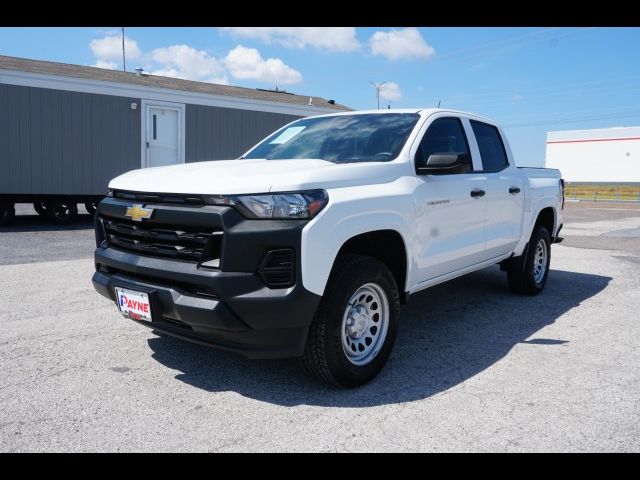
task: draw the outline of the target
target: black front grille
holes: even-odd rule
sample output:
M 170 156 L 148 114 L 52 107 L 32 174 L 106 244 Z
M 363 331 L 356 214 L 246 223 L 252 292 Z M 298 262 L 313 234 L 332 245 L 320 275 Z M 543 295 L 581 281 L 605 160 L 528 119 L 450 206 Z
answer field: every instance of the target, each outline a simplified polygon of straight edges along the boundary
M 101 218 L 106 238 L 110 246 L 123 250 L 147 255 L 201 263 L 219 259 L 222 236 L 222 231 L 217 231 L 193 228 L 189 229 L 160 225 L 151 225 L 143 223 L 117 219 Z
M 262 278 L 264 283 L 269 287 L 274 288 L 283 288 L 291 286 L 295 283 L 295 270 L 294 253 L 292 249 L 269 250 L 261 262 L 259 269 L 259 273 Z
M 136 201 L 144 203 L 169 204 L 201 205 L 204 205 L 205 203 L 202 197 L 197 195 L 165 194 L 158 194 L 139 192 L 120 191 L 116 190 L 113 194 L 114 198 L 126 200 Z

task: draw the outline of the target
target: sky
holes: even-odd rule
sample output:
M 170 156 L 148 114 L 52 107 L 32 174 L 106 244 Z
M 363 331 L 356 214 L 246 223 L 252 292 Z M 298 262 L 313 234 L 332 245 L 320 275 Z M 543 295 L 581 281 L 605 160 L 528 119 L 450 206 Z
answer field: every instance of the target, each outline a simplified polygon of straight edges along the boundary
M 519 166 L 544 166 L 546 131 L 640 125 L 640 28 L 552 28 L 534 27 L 522 28 L 380 27 L 245 27 L 203 28 L 125 27 L 126 70 L 142 67 L 149 73 L 254 88 L 279 88 L 298 94 L 321 96 L 360 110 L 376 108 L 376 90 L 370 83 L 388 82 L 380 88 L 382 106 L 417 108 L 440 106 L 470 111 L 502 123 Z M 121 28 L 24 28 L 0 28 L 0 54 L 107 68 L 122 69 Z

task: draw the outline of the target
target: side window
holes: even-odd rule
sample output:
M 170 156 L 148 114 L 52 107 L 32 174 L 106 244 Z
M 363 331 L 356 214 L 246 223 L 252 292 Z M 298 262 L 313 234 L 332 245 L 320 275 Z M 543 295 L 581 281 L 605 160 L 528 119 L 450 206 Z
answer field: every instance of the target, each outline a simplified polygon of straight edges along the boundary
M 470 121 L 479 149 L 484 172 L 485 171 L 498 171 L 508 166 L 508 162 L 506 153 L 502 139 L 497 128 L 491 125 L 472 120 Z
M 460 119 L 452 117 L 445 117 L 434 120 L 425 133 L 418 148 L 416 155 L 416 166 L 419 167 L 425 166 L 430 155 L 435 154 L 453 153 L 465 156 L 468 167 L 468 171 L 472 171 L 471 157 L 466 136 Z

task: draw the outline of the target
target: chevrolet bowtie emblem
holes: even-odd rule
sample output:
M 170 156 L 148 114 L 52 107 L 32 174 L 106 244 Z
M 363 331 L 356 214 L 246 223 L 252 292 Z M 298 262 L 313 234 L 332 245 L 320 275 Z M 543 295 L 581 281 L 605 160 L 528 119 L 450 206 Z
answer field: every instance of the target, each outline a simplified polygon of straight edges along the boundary
M 126 216 L 130 218 L 135 221 L 140 221 L 143 219 L 147 219 L 151 218 L 154 209 L 150 208 L 144 208 L 143 205 L 133 205 L 127 208 L 126 212 Z

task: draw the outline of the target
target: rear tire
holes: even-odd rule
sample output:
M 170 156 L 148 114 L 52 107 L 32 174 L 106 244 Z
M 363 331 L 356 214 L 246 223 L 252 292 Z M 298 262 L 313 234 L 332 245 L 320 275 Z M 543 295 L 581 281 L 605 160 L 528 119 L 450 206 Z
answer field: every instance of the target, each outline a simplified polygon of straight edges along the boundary
M 42 216 L 46 216 L 46 203 L 44 202 L 34 202 L 33 205 L 34 208 L 37 213 Z
M 529 295 L 538 295 L 544 288 L 548 277 L 551 254 L 551 243 L 549 233 L 545 227 L 541 226 L 537 226 L 532 234 L 526 250 L 520 257 L 515 258 L 507 272 L 507 277 L 510 288 L 517 293 Z
M 14 204 L 9 202 L 6 200 L 0 199 L 0 225 L 5 225 L 9 224 L 14 220 L 15 216 L 15 208 Z
M 53 223 L 60 225 L 65 225 L 73 223 L 76 219 L 78 214 L 77 204 L 71 201 L 63 200 L 52 200 L 47 202 L 45 208 L 48 219 Z
M 394 344 L 397 334 L 399 311 L 399 294 L 393 275 L 383 263 L 373 258 L 355 255 L 344 255 L 337 259 L 318 310 L 310 327 L 303 359 L 304 366 L 311 374 L 324 383 L 350 388 L 365 384 L 377 375 L 385 364 Z

